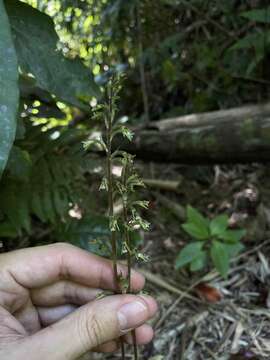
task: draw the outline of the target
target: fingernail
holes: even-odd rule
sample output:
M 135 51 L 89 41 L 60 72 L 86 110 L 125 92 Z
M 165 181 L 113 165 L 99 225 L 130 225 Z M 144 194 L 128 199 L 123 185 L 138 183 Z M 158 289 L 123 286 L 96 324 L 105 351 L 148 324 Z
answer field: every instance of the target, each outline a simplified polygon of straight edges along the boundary
M 146 305 L 139 301 L 135 301 L 135 302 L 128 303 L 124 305 L 119 309 L 118 314 L 118 318 L 121 331 L 122 330 L 129 330 L 135 328 L 140 325 L 145 321 L 147 320 L 148 316 L 148 310 Z

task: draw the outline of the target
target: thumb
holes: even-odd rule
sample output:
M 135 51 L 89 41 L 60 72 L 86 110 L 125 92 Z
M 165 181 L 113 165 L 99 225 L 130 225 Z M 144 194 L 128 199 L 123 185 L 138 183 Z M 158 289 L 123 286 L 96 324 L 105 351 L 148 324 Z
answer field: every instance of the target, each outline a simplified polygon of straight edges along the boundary
M 155 300 L 147 296 L 123 295 L 116 295 L 95 301 L 80 308 L 60 321 L 51 326 L 44 329 L 32 336 L 27 338 L 23 352 L 27 353 L 27 359 L 31 360 L 36 359 L 73 360 L 84 354 L 94 348 L 102 344 L 118 338 L 133 329 L 138 327 L 148 320 L 155 314 L 157 307 Z

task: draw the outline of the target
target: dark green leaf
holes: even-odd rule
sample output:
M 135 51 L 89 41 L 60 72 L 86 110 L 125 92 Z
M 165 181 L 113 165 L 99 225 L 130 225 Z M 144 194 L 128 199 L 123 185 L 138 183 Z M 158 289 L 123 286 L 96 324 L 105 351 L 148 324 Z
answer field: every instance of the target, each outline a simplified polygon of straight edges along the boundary
M 65 240 L 63 241 L 69 242 L 81 247 L 86 250 L 99 255 L 109 257 L 111 252 L 110 243 L 110 236 L 109 223 L 108 218 L 101 216 L 92 215 L 79 220 L 73 220 L 65 230 L 58 235 L 60 240 Z
M 201 270 L 206 266 L 207 258 L 207 252 L 205 251 L 201 251 L 197 257 L 191 262 L 190 266 L 190 270 L 193 272 Z
M 239 254 L 244 248 L 245 248 L 243 244 L 239 243 L 235 243 L 237 244 L 224 244 L 224 245 L 226 248 L 230 258 L 232 258 Z
M 45 223 L 47 221 L 47 217 L 43 206 L 42 194 L 41 194 L 38 192 L 34 192 L 33 196 L 31 196 L 31 209 L 34 215 L 36 215 L 41 221 Z
M 231 50 L 239 50 L 255 48 L 258 49 L 262 49 L 264 48 L 264 44 L 267 43 L 267 45 L 270 41 L 270 31 L 266 31 L 268 32 L 261 32 L 251 33 L 242 38 L 236 42 L 233 46 L 229 48 L 229 52 Z
M 226 279 L 229 268 L 229 255 L 228 250 L 225 244 L 222 243 L 217 241 L 214 241 L 211 248 L 211 257 L 214 264 L 219 273 Z
M 223 214 L 225 215 L 220 215 L 214 218 L 210 223 L 210 229 L 211 235 L 217 235 L 224 232 L 227 228 L 229 219 L 227 215 Z
M 246 230 L 227 230 L 224 232 L 219 234 L 219 237 L 225 241 L 231 243 L 235 243 L 240 241 L 246 234 Z
M 30 175 L 31 165 L 32 165 L 30 156 L 28 152 L 14 145 L 11 151 L 9 161 L 8 160 L 7 170 L 11 176 L 17 179 L 24 181 L 28 180 Z
M 201 232 L 209 234 L 209 220 L 202 215 L 198 210 L 188 205 L 187 208 L 187 215 L 188 223 L 192 223 L 196 225 L 197 227 L 201 229 Z
M 2 237 L 9 238 L 13 238 L 18 236 L 18 233 L 16 229 L 11 223 L 7 222 L 0 224 L 0 238 Z
M 18 66 L 16 53 L 15 51 L 11 34 L 9 20 L 7 16 L 3 0 L 0 0 L 0 122 L 1 126 L 0 135 L 0 178 L 2 174 L 7 162 L 9 155 L 16 133 L 16 126 L 17 112 L 19 101 L 18 72 Z
M 202 242 L 194 242 L 196 243 L 191 243 L 185 246 L 180 252 L 176 260 L 175 266 L 177 270 L 178 269 L 192 262 L 201 252 L 201 251 L 203 244 Z
M 99 91 L 94 81 L 90 71 L 82 63 L 79 59 L 74 60 L 70 60 L 64 57 L 61 52 L 57 50 L 58 37 L 55 31 L 53 22 L 51 18 L 43 13 L 20 1 L 12 0 L 6 0 L 6 5 L 7 11 L 9 16 L 15 45 L 18 56 L 19 64 L 24 73 L 32 73 L 36 79 L 36 85 L 42 89 L 46 90 L 55 95 L 60 99 L 75 106 L 88 109 L 87 103 L 92 96 L 99 97 Z
M 0 197 L 1 199 L 0 207 L 9 220 L 11 224 L 15 227 L 18 232 L 21 232 L 24 228 L 28 232 L 30 232 L 31 225 L 31 221 L 29 213 L 29 209 L 28 196 L 29 194 L 26 187 L 21 186 L 17 186 L 12 183 L 1 189 Z
M 65 215 L 67 215 L 67 213 L 69 209 L 69 200 L 67 192 L 63 189 L 59 188 L 54 188 L 52 191 L 52 195 L 53 199 L 54 207 L 56 214 L 60 216 L 61 217 Z
M 46 189 L 42 195 L 42 205 L 43 211 L 46 217 L 46 219 L 53 223 L 56 221 L 56 213 L 54 205 L 53 200 L 52 192 L 48 189 L 47 191 Z
M 196 239 L 203 240 L 205 240 L 209 238 L 209 234 L 208 230 L 204 227 L 200 227 L 196 224 L 192 223 L 185 223 L 187 224 L 183 224 L 182 227 L 190 236 Z
M 256 9 L 242 13 L 241 16 L 253 21 L 263 23 L 270 23 L 270 6 L 266 7 L 268 8 L 262 9 Z

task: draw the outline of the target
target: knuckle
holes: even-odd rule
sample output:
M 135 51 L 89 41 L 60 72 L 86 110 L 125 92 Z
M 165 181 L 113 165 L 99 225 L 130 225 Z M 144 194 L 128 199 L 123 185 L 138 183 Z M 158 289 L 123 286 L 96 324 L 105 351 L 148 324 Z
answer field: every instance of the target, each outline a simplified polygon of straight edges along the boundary
M 71 286 L 69 281 L 63 281 L 63 300 L 67 303 L 69 303 L 71 299 L 71 294 L 70 296 L 71 290 Z
M 63 283 L 63 297 L 66 302 L 66 303 L 70 303 L 78 305 L 80 305 L 82 304 L 81 300 L 80 291 L 78 287 L 78 286 L 67 280 L 66 279 Z
M 93 314 L 92 318 L 88 320 L 90 320 L 86 326 L 86 327 L 88 330 L 89 340 L 90 338 L 95 345 L 96 346 L 100 345 L 103 342 L 101 341 L 103 330 L 102 325 L 98 319 L 96 315 Z
M 80 336 L 83 342 L 83 346 L 85 350 L 86 351 L 87 351 L 98 346 L 102 344 L 103 341 L 102 336 L 104 331 L 104 327 L 103 327 L 101 322 L 97 316 L 91 311 L 86 311 L 79 321 L 79 332 L 81 336 Z

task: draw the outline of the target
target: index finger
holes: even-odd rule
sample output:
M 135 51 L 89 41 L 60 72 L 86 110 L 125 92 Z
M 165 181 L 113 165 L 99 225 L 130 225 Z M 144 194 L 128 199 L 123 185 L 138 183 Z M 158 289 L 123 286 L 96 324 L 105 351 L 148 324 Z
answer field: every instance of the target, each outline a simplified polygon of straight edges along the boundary
M 0 255 L 0 271 L 8 272 L 18 283 L 26 288 L 31 289 L 41 287 L 55 282 L 61 279 L 66 279 L 92 287 L 109 290 L 115 290 L 113 269 L 111 261 L 95 255 L 69 244 L 61 243 L 51 245 L 43 246 L 15 251 Z M 137 272 L 132 271 L 131 278 L 131 287 L 134 292 L 140 291 L 143 287 L 145 281 L 143 276 Z M 118 273 L 127 276 L 127 267 L 123 265 L 118 265 Z

